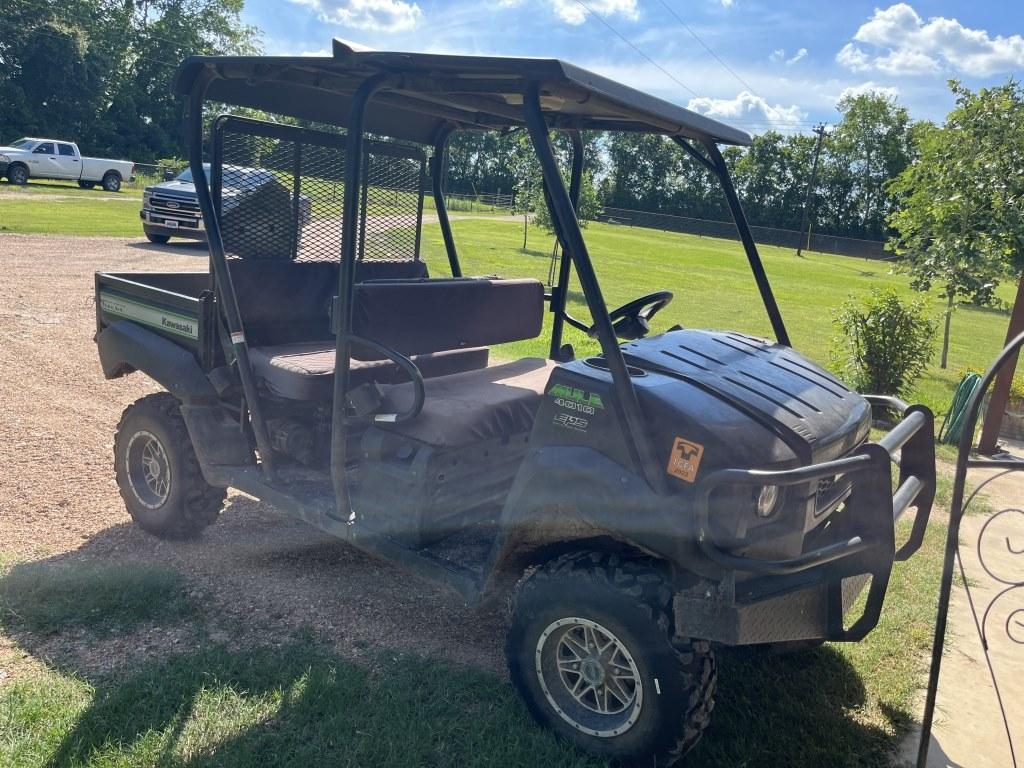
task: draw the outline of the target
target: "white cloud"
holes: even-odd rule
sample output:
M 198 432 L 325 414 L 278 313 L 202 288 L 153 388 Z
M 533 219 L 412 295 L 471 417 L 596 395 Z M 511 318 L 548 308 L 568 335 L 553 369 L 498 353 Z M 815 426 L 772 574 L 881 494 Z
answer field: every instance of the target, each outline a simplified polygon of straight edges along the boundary
M 772 62 L 779 62 L 785 59 L 786 55 L 786 49 L 780 48 L 772 51 L 772 52 L 769 56 L 769 60 Z
M 885 73 L 907 75 L 933 73 L 945 68 L 975 76 L 983 76 L 1024 67 L 1024 38 L 1020 35 L 992 36 L 985 30 L 968 28 L 955 19 L 938 16 L 924 20 L 908 3 L 897 3 L 885 9 L 876 8 L 873 14 L 855 33 L 853 40 L 869 48 L 847 43 L 836 55 L 836 62 L 853 71 L 877 70 Z
M 852 43 L 848 43 L 836 54 L 836 62 L 854 72 L 864 71 L 871 68 L 871 60 L 869 55 L 864 51 Z
M 401 0 L 291 0 L 293 2 L 313 8 L 322 21 L 353 28 L 392 33 L 408 31 L 416 27 L 421 20 L 423 15 L 419 5 Z
M 575 25 L 583 24 L 589 14 L 587 8 L 599 15 L 603 17 L 619 15 L 630 20 L 636 20 L 639 16 L 637 0 L 596 0 L 588 3 L 586 8 L 576 0 L 552 0 L 552 6 L 557 16 L 568 24 Z M 515 3 L 520 0 L 511 0 Z
M 891 99 L 897 98 L 900 94 L 899 87 L 879 85 L 872 81 L 867 81 L 863 83 L 845 88 L 841 93 L 838 100 L 840 101 L 848 97 L 854 97 L 866 94 L 876 94 Z
M 781 127 L 785 127 L 806 118 L 808 114 L 797 105 L 786 107 L 779 105 L 772 106 L 763 98 L 744 90 L 732 99 L 720 99 L 709 97 L 700 97 L 691 99 L 688 104 L 689 109 L 710 117 L 725 120 L 742 120 L 748 122 L 761 122 Z
M 304 51 L 298 55 L 305 57 L 328 57 L 332 56 L 332 52 L 325 48 L 314 51 Z
M 734 0 L 720 0 L 722 6 L 726 8 L 729 8 L 733 6 Z
M 808 55 L 808 50 L 805 48 L 800 48 L 795 55 L 786 61 L 786 65 L 791 65 L 797 63 Z

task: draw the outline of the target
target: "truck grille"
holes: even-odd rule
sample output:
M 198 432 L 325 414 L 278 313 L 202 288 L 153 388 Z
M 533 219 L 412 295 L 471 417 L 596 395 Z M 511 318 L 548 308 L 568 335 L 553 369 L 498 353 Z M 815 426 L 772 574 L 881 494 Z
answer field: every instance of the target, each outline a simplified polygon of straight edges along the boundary
M 819 517 L 834 510 L 850 493 L 852 482 L 849 477 L 835 477 L 822 478 L 818 483 L 815 498 L 815 517 Z
M 157 195 L 150 196 L 150 209 L 154 212 L 162 215 L 173 216 L 198 217 L 200 215 L 198 202 L 193 200 Z

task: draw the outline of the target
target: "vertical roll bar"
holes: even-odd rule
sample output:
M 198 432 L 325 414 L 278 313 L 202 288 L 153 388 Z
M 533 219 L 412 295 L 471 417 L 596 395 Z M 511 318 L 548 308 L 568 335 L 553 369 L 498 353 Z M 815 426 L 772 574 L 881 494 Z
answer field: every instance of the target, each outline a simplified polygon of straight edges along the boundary
M 207 177 L 202 163 L 203 143 L 202 111 L 206 90 L 214 75 L 209 69 L 195 81 L 190 95 L 188 121 L 189 149 L 189 163 L 199 204 L 206 230 L 208 247 L 216 285 L 216 293 L 230 337 L 231 346 L 236 358 L 238 371 L 264 473 L 268 479 L 273 478 L 274 470 L 272 451 L 248 354 L 248 349 L 236 295 L 224 252 L 223 243 Z
M 431 165 L 432 194 L 445 247 L 451 271 L 453 277 L 463 277 L 452 232 L 444 195 L 443 185 L 448 166 L 448 146 L 450 137 L 454 130 L 454 126 L 447 124 L 439 131 L 435 140 L 434 149 Z
M 331 450 L 330 464 L 332 484 L 335 495 L 335 517 L 346 521 L 352 512 L 345 473 L 347 454 L 347 427 L 346 423 L 347 395 L 350 362 L 349 353 L 352 313 L 352 296 L 359 239 L 359 222 L 361 188 L 363 179 L 363 125 L 366 105 L 371 97 L 385 82 L 387 75 L 382 73 L 366 79 L 355 92 L 351 101 L 347 125 L 345 179 L 342 222 L 341 263 L 338 294 L 334 307 L 334 319 L 336 338 L 335 376 L 332 409 Z
M 627 446 L 650 487 L 656 492 L 664 492 L 665 484 L 663 474 L 654 460 L 649 441 L 644 433 L 645 420 L 623 358 L 576 216 L 575 211 L 559 170 L 550 142 L 547 125 L 540 104 L 539 87 L 536 82 L 529 82 L 524 89 L 524 117 L 538 158 L 549 195 L 551 215 L 560 240 L 574 263 L 612 379 L 613 387 L 621 412 Z
M 747 221 L 726 166 L 723 156 L 713 141 L 702 142 L 713 164 L 713 169 L 723 189 L 745 252 L 777 341 L 786 346 L 792 346 L 789 336 Z
M 571 258 L 563 244 L 557 283 L 552 293 L 550 310 L 554 315 L 552 324 L 551 341 L 549 357 L 554 360 L 560 360 L 565 309 L 567 298 L 570 274 Z M 574 211 L 578 214 L 579 198 L 582 186 L 582 175 L 584 164 L 584 145 L 580 131 L 567 131 L 573 147 L 572 166 L 570 180 L 569 197 Z

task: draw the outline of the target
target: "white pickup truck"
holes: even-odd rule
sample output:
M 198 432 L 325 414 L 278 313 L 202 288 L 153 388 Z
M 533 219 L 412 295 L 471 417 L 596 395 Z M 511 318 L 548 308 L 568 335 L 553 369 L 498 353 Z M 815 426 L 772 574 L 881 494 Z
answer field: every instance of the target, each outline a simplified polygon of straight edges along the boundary
M 109 192 L 119 192 L 123 180 L 134 180 L 134 162 L 83 157 L 75 143 L 40 138 L 22 138 L 6 146 L 0 146 L 0 176 L 5 176 L 12 184 L 25 184 L 29 178 L 56 179 L 77 181 L 80 187 L 90 189 L 101 183 L 103 189 Z

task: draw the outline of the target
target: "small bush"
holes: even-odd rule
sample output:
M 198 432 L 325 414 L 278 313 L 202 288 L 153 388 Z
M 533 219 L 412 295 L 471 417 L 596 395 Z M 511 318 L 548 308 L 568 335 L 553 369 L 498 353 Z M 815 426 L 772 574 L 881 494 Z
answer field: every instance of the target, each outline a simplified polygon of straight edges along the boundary
M 905 395 L 921 375 L 932 357 L 937 327 L 936 321 L 929 315 L 924 298 L 905 301 L 892 289 L 874 289 L 868 295 L 858 298 L 852 297 L 834 312 L 834 323 L 839 333 L 833 342 L 833 360 L 859 391 L 872 394 L 891 395 Z

